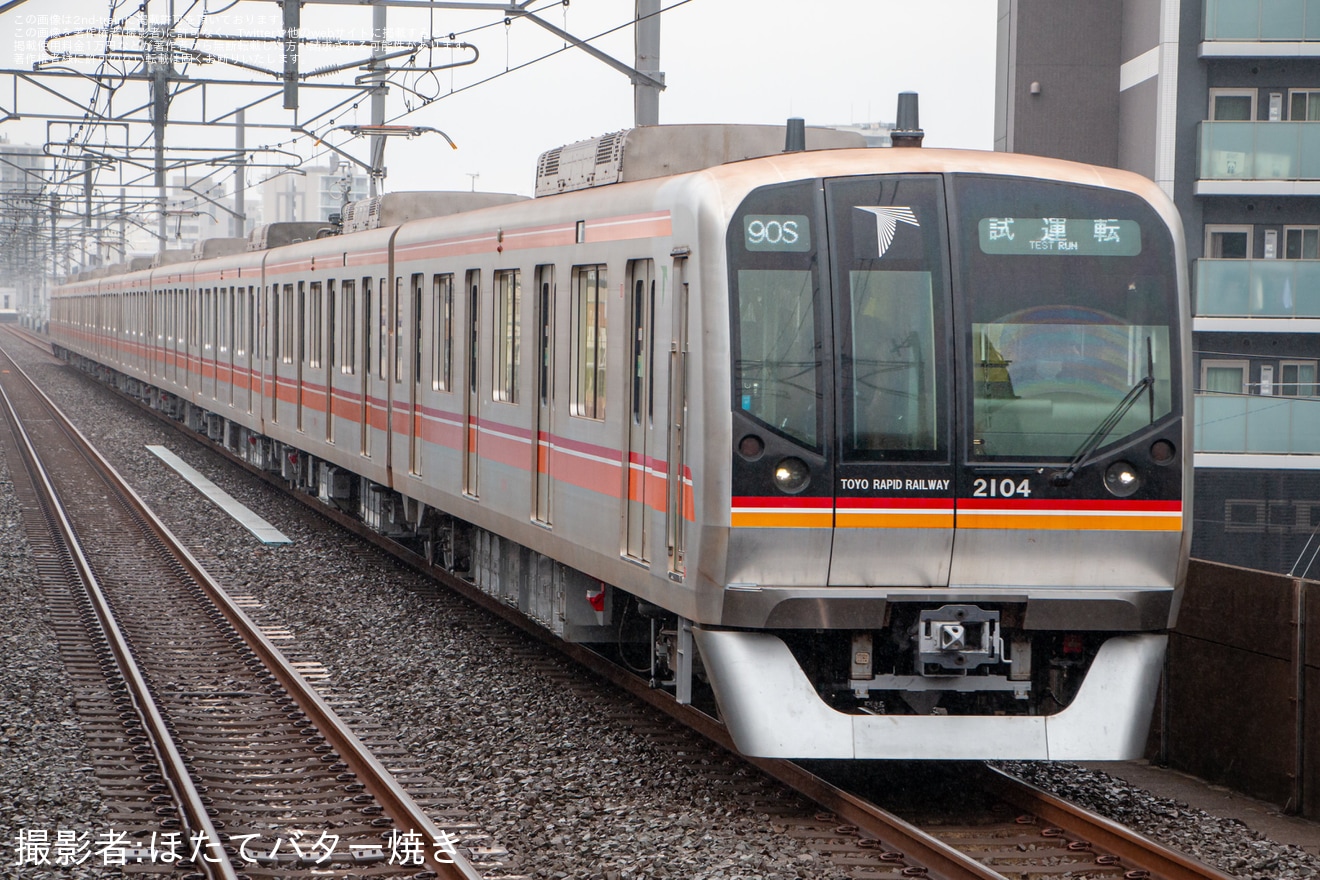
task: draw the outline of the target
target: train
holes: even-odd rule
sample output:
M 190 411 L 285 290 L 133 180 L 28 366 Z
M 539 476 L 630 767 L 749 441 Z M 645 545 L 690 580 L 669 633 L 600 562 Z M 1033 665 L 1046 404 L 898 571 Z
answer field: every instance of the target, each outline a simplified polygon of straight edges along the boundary
M 337 226 L 254 233 L 250 241 L 71 278 L 52 295 L 49 329 L 54 351 L 260 467 L 410 546 L 568 640 L 597 646 L 684 702 L 710 701 L 742 753 L 781 758 L 1119 760 L 1143 754 L 1166 647 L 1182 594 L 1191 537 L 1192 447 L 1189 302 L 1181 225 L 1173 204 L 1151 180 L 1118 170 L 1023 155 L 942 149 L 866 149 L 845 133 L 808 127 L 802 148 L 785 150 L 782 126 L 645 126 L 563 146 L 540 156 L 535 197 L 474 193 L 395 193 L 353 205 Z

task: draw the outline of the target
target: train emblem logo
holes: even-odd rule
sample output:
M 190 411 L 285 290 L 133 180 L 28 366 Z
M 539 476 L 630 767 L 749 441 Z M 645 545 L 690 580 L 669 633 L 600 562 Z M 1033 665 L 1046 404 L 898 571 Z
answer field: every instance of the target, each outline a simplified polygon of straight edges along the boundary
M 857 210 L 867 212 L 875 217 L 878 249 L 877 259 L 883 257 L 894 240 L 899 222 L 906 223 L 916 227 L 920 225 L 911 207 L 901 206 L 875 206 L 871 207 L 857 206 Z

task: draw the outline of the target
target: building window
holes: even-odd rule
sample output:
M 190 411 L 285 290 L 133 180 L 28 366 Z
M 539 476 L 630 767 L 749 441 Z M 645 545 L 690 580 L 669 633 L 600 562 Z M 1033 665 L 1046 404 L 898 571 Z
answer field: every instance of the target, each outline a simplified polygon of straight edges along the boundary
M 1207 257 L 1215 259 L 1246 259 L 1252 256 L 1252 239 L 1253 227 L 1249 225 L 1206 225 L 1205 230 L 1206 237 L 1205 252 Z
M 1294 227 L 1285 227 L 1284 232 L 1285 243 L 1284 254 L 1285 259 L 1300 259 L 1309 260 L 1320 259 L 1320 226 L 1298 226 Z
M 1289 117 L 1291 121 L 1320 121 L 1320 91 L 1314 90 L 1299 90 L 1290 90 L 1289 96 L 1290 102 Z
M 1211 89 L 1209 96 L 1210 103 L 1209 114 L 1211 120 L 1222 121 L 1253 121 L 1256 117 L 1256 89 Z
M 520 330 L 519 321 L 521 292 L 520 287 L 520 274 L 518 270 L 502 270 L 495 273 L 495 305 L 496 309 L 494 351 L 495 366 L 494 400 L 512 403 L 517 403 L 518 377 L 520 362 Z
M 1317 363 L 1313 360 L 1301 360 L 1297 361 L 1282 361 L 1280 365 L 1280 380 L 1278 384 L 1278 394 L 1285 396 L 1314 397 L 1318 395 L 1317 382 Z
M 572 276 L 573 292 L 573 391 L 572 414 L 594 419 L 604 419 L 606 395 L 606 308 L 607 304 L 606 273 L 604 265 L 574 267 Z
M 1245 360 L 1202 360 L 1201 365 L 1201 387 L 1204 392 L 1226 394 L 1246 394 L 1249 363 Z

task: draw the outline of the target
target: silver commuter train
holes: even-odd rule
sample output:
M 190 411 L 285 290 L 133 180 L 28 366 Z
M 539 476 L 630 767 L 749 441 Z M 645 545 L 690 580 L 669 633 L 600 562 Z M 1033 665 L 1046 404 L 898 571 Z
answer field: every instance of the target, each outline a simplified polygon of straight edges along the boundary
M 56 349 L 307 491 L 416 546 L 569 640 L 612 644 L 687 701 L 707 683 L 739 749 L 751 755 L 808 758 L 1127 759 L 1141 754 L 1184 578 L 1191 526 L 1190 326 L 1180 223 L 1171 202 L 1150 181 L 1125 172 L 1019 155 L 921 149 L 820 149 L 767 155 L 764 130 L 696 126 L 637 129 L 544 154 L 535 200 L 439 198 L 430 217 L 391 224 L 382 199 L 380 228 L 98 278 L 76 279 L 56 292 L 50 328 Z

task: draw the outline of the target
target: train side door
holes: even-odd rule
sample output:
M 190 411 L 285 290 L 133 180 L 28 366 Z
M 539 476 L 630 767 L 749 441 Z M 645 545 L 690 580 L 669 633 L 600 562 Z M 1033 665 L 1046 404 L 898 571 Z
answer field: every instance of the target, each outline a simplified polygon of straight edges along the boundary
M 464 475 L 463 490 L 465 494 L 475 498 L 478 494 L 479 456 L 478 450 L 480 401 L 479 386 L 479 306 L 480 270 L 467 270 L 465 288 L 467 292 L 467 399 L 465 411 L 464 450 Z
M 409 473 L 422 476 L 422 440 L 420 404 L 422 396 L 423 356 L 424 301 L 423 292 L 424 274 L 414 273 L 411 277 L 412 296 L 409 327 L 409 356 L 411 360 L 411 373 L 409 409 Z
M 362 277 L 361 350 L 362 354 L 361 367 L 358 371 L 360 378 L 360 455 L 370 456 L 370 429 L 371 425 L 370 378 L 372 369 L 373 307 L 373 295 L 372 278 Z
M 335 374 L 338 350 L 337 303 L 337 285 L 335 279 L 326 280 L 325 298 L 325 307 L 326 329 L 323 342 L 324 346 L 324 371 L 325 393 L 324 401 L 325 439 L 327 443 L 334 443 L 334 396 Z
M 630 337 L 629 342 L 629 408 L 626 420 L 628 437 L 625 473 L 625 556 L 642 563 L 649 559 L 647 522 L 652 493 L 649 488 L 648 440 L 652 421 L 653 387 L 651 380 L 651 359 L 655 292 L 654 265 L 652 260 L 637 260 L 629 262 L 628 273 Z
M 297 311 L 293 326 L 296 333 L 296 350 L 294 354 L 295 365 L 293 369 L 295 385 L 294 389 L 297 430 L 304 431 L 304 403 L 303 396 L 305 363 L 307 356 L 307 340 L 308 320 L 307 297 L 305 282 L 300 280 L 297 285 Z
M 281 286 L 272 286 L 271 296 L 272 304 L 272 343 L 270 360 L 272 380 L 269 393 L 271 408 L 272 421 L 279 424 L 281 412 L 280 397 L 280 381 L 282 364 L 290 358 L 286 328 L 289 321 L 289 305 L 292 300 L 292 285 L 285 284 Z
M 668 571 L 672 578 L 681 579 L 685 574 L 685 525 L 691 500 L 686 478 L 685 462 L 687 409 L 687 328 L 688 284 L 686 278 L 687 258 L 679 257 L 674 260 L 674 291 L 672 321 L 673 330 L 669 353 L 668 388 L 669 424 L 667 442 L 667 483 L 666 490 Z
M 227 354 L 227 384 L 225 395 L 228 404 L 233 407 L 236 401 L 236 375 L 235 371 L 239 331 L 238 324 L 241 312 L 238 313 L 238 302 L 242 295 L 241 288 L 230 285 L 226 294 L 224 324 L 223 332 Z
M 536 325 L 538 329 L 537 339 L 535 423 L 533 427 L 533 470 L 535 477 L 533 483 L 533 517 L 536 522 L 547 525 L 551 523 L 551 495 L 553 483 L 550 465 L 553 433 L 554 297 L 554 265 L 541 265 L 536 269 Z
M 825 190 L 832 277 L 837 400 L 836 413 L 835 529 L 829 576 L 829 585 L 935 586 L 948 584 L 954 531 L 954 471 L 950 452 L 954 413 L 951 317 L 947 235 L 942 180 L 934 175 L 891 175 L 826 181 Z
M 259 327 L 255 287 L 249 284 L 241 295 L 245 303 L 243 327 L 245 363 L 246 370 L 242 382 L 242 405 L 245 412 L 253 413 L 252 403 L 253 395 L 252 390 L 253 372 L 258 366 L 258 337 Z

